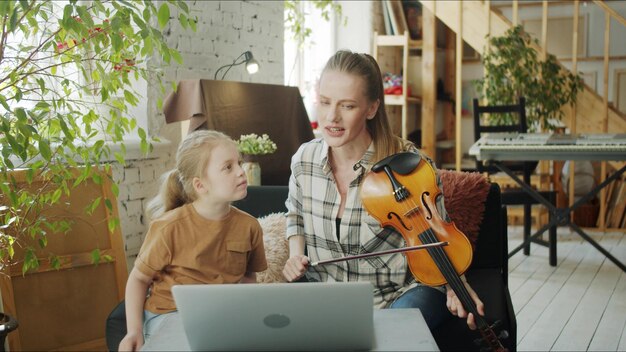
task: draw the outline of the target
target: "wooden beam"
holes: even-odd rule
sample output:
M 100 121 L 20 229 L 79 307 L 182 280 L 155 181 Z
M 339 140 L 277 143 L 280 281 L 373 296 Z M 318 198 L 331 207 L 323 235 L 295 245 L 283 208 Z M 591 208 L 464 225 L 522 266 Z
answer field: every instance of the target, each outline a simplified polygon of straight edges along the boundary
M 542 6 L 542 0 L 534 1 L 525 0 L 518 4 L 518 8 L 534 8 Z M 512 2 L 504 1 L 494 1 L 493 7 L 499 9 L 505 8 L 509 8 L 514 6 Z M 563 5 L 567 5 L 571 4 L 572 0 L 551 0 L 550 3 L 554 6 Z M 593 0 L 582 0 L 582 2 L 590 2 Z
M 603 1 L 594 0 L 594 3 L 604 10 L 606 14 L 607 13 L 614 18 L 624 26 L 626 26 L 626 19 L 617 12 L 612 8 L 605 4 L 605 2 Z
M 436 85 L 437 77 L 436 54 L 436 18 L 433 12 L 427 8 L 423 8 L 423 39 L 422 62 L 422 91 L 421 132 L 422 150 L 435 161 L 436 156 L 435 141 L 436 101 Z
M 575 0 L 574 3 L 573 29 L 572 38 L 572 72 L 577 73 L 577 58 L 578 42 L 579 20 L 579 0 Z M 569 172 L 569 187 L 568 191 L 569 195 L 568 203 L 570 207 L 574 204 L 575 196 L 575 165 L 574 161 L 570 161 Z M 576 134 L 576 106 L 574 105 L 570 114 L 570 134 Z M 573 211 L 570 218 L 573 222 Z
M 457 98 L 455 102 L 456 104 L 455 108 L 456 116 L 455 122 L 456 132 L 456 140 L 461 141 L 461 116 L 462 112 L 461 108 L 462 98 L 461 82 L 462 74 L 463 39 L 463 1 L 458 1 L 458 13 L 456 37 L 456 53 L 457 51 L 456 60 L 456 96 Z M 456 153 L 455 157 L 456 169 L 457 171 L 461 171 L 461 164 L 462 158 L 461 143 L 456 143 L 455 147 Z
M 547 0 L 543 0 L 542 15 L 542 27 L 541 40 L 542 50 L 541 52 L 542 56 L 542 60 L 546 60 L 547 56 L 547 36 L 548 14 L 548 2 Z
M 608 130 L 608 115 L 609 73 L 609 59 L 610 37 L 610 25 L 611 17 L 610 13 L 605 11 L 605 20 L 604 43 L 604 52 L 603 89 L 604 87 L 603 96 L 603 105 L 602 110 L 603 114 L 602 123 L 602 132 L 606 133 Z M 603 188 L 600 194 L 600 222 L 599 226 L 602 230 L 606 229 L 606 223 L 607 199 L 606 188 Z M 607 163 L 603 161 L 601 164 L 601 169 L 600 182 L 605 182 L 607 171 Z
M 408 108 L 409 108 L 407 100 L 408 94 L 408 71 L 409 43 L 409 36 L 408 31 L 405 30 L 404 34 L 403 39 L 402 62 L 402 66 L 404 78 L 402 82 L 403 91 L 402 92 L 404 103 L 401 114 L 402 138 L 406 140 L 408 135 Z

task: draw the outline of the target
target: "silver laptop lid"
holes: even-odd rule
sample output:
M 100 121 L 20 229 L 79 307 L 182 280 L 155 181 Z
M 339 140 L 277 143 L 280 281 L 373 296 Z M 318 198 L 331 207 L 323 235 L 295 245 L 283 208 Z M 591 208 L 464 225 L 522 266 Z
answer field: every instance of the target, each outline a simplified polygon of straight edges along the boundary
M 172 291 L 191 350 L 366 350 L 371 348 L 373 332 L 373 286 L 366 282 L 350 283 L 303 283 L 188 285 L 174 286 Z

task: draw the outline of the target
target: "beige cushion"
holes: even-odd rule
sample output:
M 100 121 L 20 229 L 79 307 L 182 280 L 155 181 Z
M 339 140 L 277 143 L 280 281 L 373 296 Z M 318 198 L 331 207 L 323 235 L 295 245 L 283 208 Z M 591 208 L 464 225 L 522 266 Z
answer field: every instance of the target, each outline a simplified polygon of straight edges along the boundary
M 282 272 L 284 266 L 289 254 L 288 243 L 285 237 L 286 233 L 286 219 L 284 213 L 273 213 L 258 219 L 264 233 L 263 237 L 268 269 L 257 274 L 257 281 L 261 283 L 286 282 Z

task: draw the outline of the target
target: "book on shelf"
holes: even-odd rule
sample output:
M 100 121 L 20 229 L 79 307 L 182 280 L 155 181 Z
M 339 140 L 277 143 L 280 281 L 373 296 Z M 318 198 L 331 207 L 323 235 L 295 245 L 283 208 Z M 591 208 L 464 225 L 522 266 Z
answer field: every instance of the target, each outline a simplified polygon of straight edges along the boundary
M 391 31 L 391 35 L 400 35 L 402 34 L 399 30 L 398 24 L 397 17 L 394 13 L 394 10 L 392 5 L 393 1 L 391 0 L 384 0 L 382 5 L 386 7 L 386 8 L 390 23 Z
M 397 35 L 403 35 L 407 29 L 407 23 L 403 9 L 402 2 L 398 0 L 389 1 L 391 8 L 390 14 L 392 15 L 392 19 L 396 20 L 391 22 L 393 23 L 395 22 L 395 30 L 394 30 Z
M 393 35 L 403 35 L 407 28 L 406 19 L 404 16 L 404 11 L 402 8 L 402 3 L 398 0 L 383 0 L 383 10 L 386 10 L 389 18 L 389 24 L 391 28 L 391 33 L 386 33 Z
M 382 6 L 383 13 L 383 17 L 385 28 L 385 34 L 388 35 L 392 35 L 394 34 L 393 30 L 391 26 L 391 21 L 387 5 L 385 4 L 389 1 L 383 1 Z

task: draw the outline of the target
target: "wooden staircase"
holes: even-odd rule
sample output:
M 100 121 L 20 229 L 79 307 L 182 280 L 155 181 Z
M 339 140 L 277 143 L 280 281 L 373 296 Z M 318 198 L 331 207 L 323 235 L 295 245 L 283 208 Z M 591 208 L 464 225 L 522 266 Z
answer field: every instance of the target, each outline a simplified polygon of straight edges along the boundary
M 435 14 L 441 21 L 458 34 L 459 13 L 462 12 L 462 39 L 480 54 L 484 52 L 487 42 L 487 34 L 494 36 L 501 36 L 514 25 L 498 12 L 489 8 L 489 2 L 483 1 L 432 1 L 420 0 L 423 6 Z M 608 120 L 605 127 L 605 120 L 603 114 L 605 103 L 603 98 L 586 85 L 584 90 L 579 94 L 576 107 L 575 127 L 571 125 L 571 119 L 566 118 L 562 121 L 565 125 L 578 133 L 600 133 L 608 131 L 617 131 L 626 132 L 626 116 L 609 104 L 608 109 Z M 566 117 L 571 114 L 571 109 L 568 105 L 564 109 Z
M 597 94 L 595 90 L 586 85 L 577 98 L 577 104 L 573 107 L 567 106 L 563 107 L 564 117 L 561 122 L 573 133 L 626 133 L 626 114 L 619 111 L 608 101 L 609 81 L 610 24 L 611 20 L 617 21 L 620 25 L 626 27 L 626 19 L 601 0 L 585 1 L 585 5 L 598 6 L 605 14 L 604 33 L 604 54 L 603 95 Z M 443 1 L 419 0 L 424 9 L 424 15 L 431 13 L 457 34 L 457 53 L 463 41 L 482 55 L 487 46 L 488 36 L 495 37 L 504 35 L 514 24 L 501 14 L 498 10 L 491 7 L 491 1 L 478 1 L 474 0 L 456 1 Z M 456 168 L 461 169 L 461 137 L 459 125 L 460 121 L 460 99 L 457 99 L 456 116 Z M 546 43 L 548 10 L 548 1 L 538 2 L 543 8 L 542 43 Z M 573 36 L 575 44 L 578 34 L 578 17 L 581 1 L 572 1 L 574 16 Z M 604 217 L 607 205 L 605 189 L 600 194 L 600 229 L 605 229 Z M 624 162 L 601 162 L 601 182 L 607 176 L 607 163 L 614 169 L 620 169 Z M 461 61 L 457 57 L 456 68 L 457 85 L 456 92 L 457 97 L 461 95 L 461 90 L 459 86 L 462 69 Z M 519 5 L 517 0 L 512 0 L 511 5 L 513 22 L 517 22 Z M 577 71 L 577 56 L 572 54 L 572 71 Z M 435 121 L 435 116 L 426 116 L 423 111 L 422 118 L 431 118 Z M 570 194 L 574 194 L 573 181 L 570 185 Z M 537 46 L 538 53 L 543 53 L 544 49 Z M 569 204 L 573 204 L 573 197 L 570 197 Z M 577 44 L 572 45 L 575 53 Z M 498 5 L 502 6 L 503 2 L 498 1 Z M 561 64 L 564 69 L 569 69 Z

